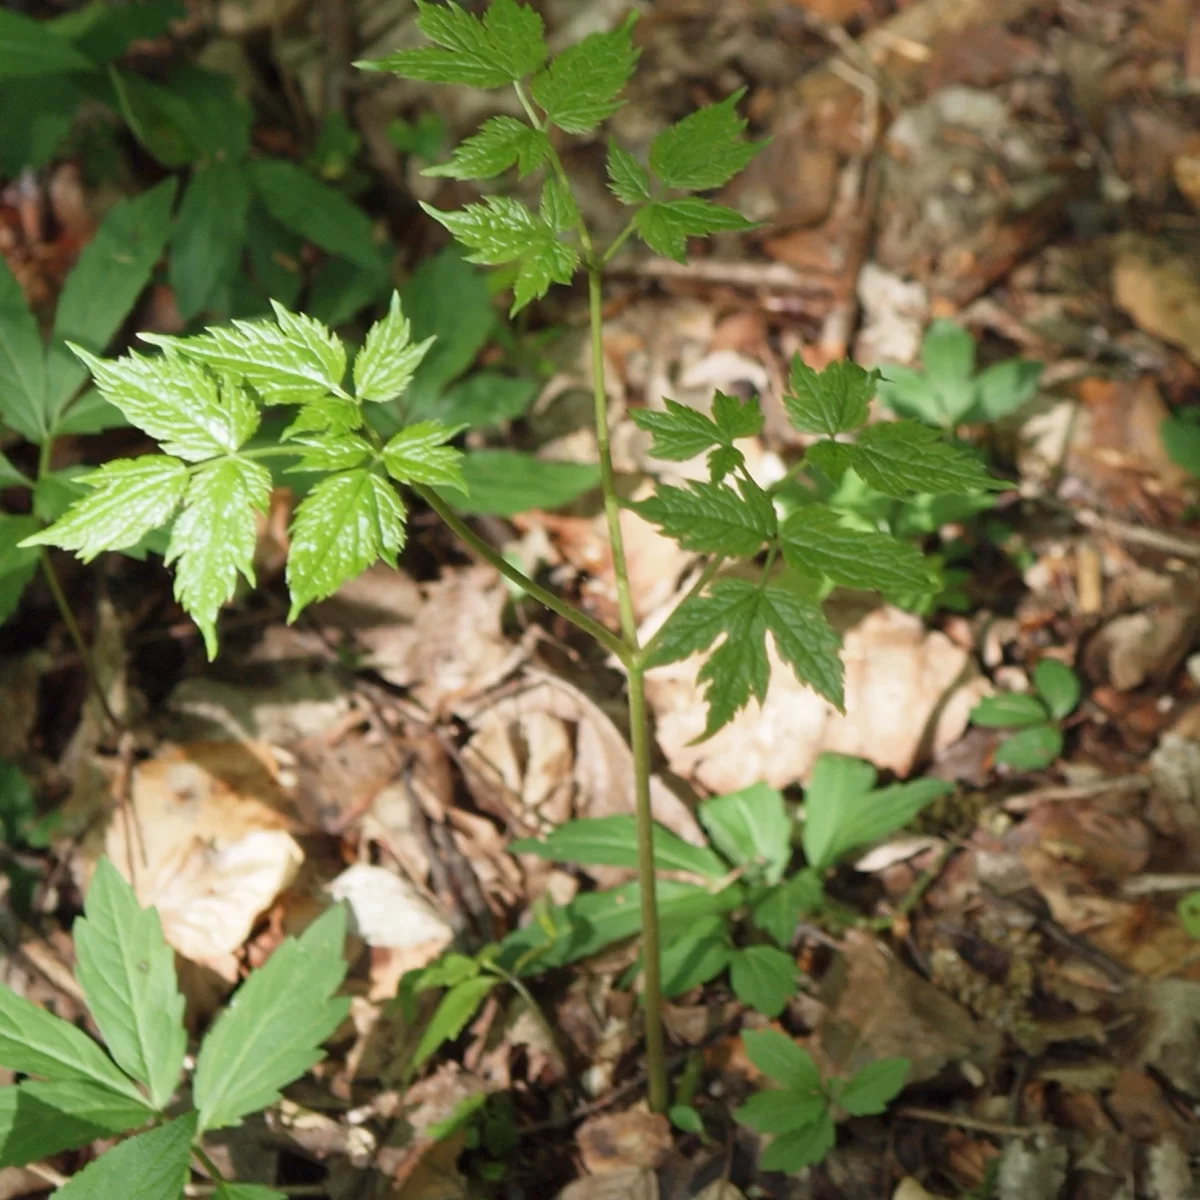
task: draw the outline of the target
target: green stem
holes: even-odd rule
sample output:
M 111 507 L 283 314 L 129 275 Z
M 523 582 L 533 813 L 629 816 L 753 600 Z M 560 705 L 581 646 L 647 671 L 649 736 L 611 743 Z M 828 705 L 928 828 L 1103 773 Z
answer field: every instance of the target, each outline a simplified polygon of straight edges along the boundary
M 197 1142 L 192 1145 L 192 1152 L 201 1163 L 212 1179 L 220 1183 L 228 1182 L 223 1174 L 211 1158 Z
M 634 233 L 636 229 L 635 223 L 631 220 L 606 249 L 601 259 L 601 264 L 607 264 L 617 253 Z
M 413 488 L 457 536 L 513 583 L 542 604 L 596 640 L 623 663 L 629 663 L 631 651 L 622 640 L 574 605 L 542 587 L 523 573 L 474 531 L 433 489 L 413 484 Z
M 725 561 L 724 556 L 717 556 L 711 560 L 702 573 L 659 628 L 652 636 L 647 643 L 640 648 L 637 655 L 637 665 L 642 666 L 649 662 L 662 639 L 670 622 L 677 612 L 703 590 L 716 574 Z

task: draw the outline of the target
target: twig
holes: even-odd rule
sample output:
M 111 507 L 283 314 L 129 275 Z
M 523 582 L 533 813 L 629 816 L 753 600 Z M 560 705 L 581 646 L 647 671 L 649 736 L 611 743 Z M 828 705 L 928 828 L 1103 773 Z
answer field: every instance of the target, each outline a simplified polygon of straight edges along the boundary
M 1173 534 L 1165 531 L 1153 529 L 1107 517 L 1090 510 L 1079 510 L 1074 512 L 1075 521 L 1086 528 L 1103 533 L 1120 541 L 1184 558 L 1200 560 L 1200 538 Z
M 814 272 L 801 272 L 784 263 L 737 260 L 701 259 L 684 265 L 665 258 L 655 258 L 621 261 L 605 268 L 608 275 L 667 280 L 679 280 L 713 284 L 725 284 L 757 291 L 775 291 L 823 295 L 832 291 L 836 284 L 835 278 L 821 276 Z
M 1200 874 L 1146 874 L 1125 882 L 1122 888 L 1124 894 L 1132 896 L 1150 895 L 1168 892 L 1200 889 Z
M 977 1119 L 968 1116 L 911 1106 L 905 1106 L 893 1110 L 893 1115 L 897 1117 L 956 1127 L 976 1132 L 999 1137 L 1025 1137 L 1049 1126 L 1030 1126 L 1026 1127 Z
M 1026 813 L 1045 803 L 1082 801 L 1099 795 L 1128 793 L 1133 794 L 1149 791 L 1152 786 L 1152 779 L 1146 774 L 1131 773 L 1126 775 L 1072 785 L 1056 785 L 1038 788 L 1012 796 L 1003 802 L 1003 808 L 1010 813 Z

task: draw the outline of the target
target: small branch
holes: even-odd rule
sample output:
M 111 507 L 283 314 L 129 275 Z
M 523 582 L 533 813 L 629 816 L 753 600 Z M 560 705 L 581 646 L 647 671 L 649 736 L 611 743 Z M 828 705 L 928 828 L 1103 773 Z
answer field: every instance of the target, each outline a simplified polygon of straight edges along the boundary
M 1081 510 L 1074 513 L 1077 523 L 1087 528 L 1130 544 L 1189 559 L 1200 559 L 1200 539 L 1173 534 L 1106 517 L 1089 510 Z
M 1026 1137 L 1038 1130 L 1039 1126 L 1025 1127 L 994 1122 L 973 1118 L 968 1116 L 917 1107 L 905 1106 L 891 1111 L 895 1117 L 951 1126 L 997 1137 Z

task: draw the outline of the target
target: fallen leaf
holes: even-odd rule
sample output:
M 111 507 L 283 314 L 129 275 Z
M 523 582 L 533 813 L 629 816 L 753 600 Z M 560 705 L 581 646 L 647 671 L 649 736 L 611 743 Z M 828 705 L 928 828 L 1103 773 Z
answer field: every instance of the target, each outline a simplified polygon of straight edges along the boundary
M 1200 362 L 1200 276 L 1196 265 L 1172 243 L 1136 234 L 1123 234 L 1117 241 L 1112 277 L 1113 298 L 1117 306 L 1129 314 L 1139 328 L 1178 347 L 1195 361 Z
M 660 1192 L 657 1176 L 653 1170 L 638 1168 L 627 1168 L 582 1178 L 573 1182 L 559 1193 L 558 1200 L 659 1200 Z
M 351 929 L 371 947 L 411 950 L 421 948 L 429 954 L 425 962 L 431 961 L 452 938 L 453 930 L 411 883 L 386 868 L 360 863 L 348 868 L 329 884 L 328 890 L 335 900 L 346 901 L 351 913 Z
M 614 1114 L 603 1114 L 589 1118 L 581 1124 L 576 1133 L 576 1142 L 584 1167 L 593 1175 L 629 1168 L 654 1169 L 664 1160 L 672 1145 L 670 1122 L 664 1115 L 650 1113 L 641 1107 Z

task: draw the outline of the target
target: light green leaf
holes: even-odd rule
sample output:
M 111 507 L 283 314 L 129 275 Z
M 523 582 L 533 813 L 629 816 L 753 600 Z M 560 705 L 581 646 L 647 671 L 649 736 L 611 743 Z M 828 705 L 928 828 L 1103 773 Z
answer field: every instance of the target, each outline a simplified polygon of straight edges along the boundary
M 770 497 L 754 483 L 739 478 L 737 491 L 728 485 L 695 480 L 685 488 L 660 485 L 652 498 L 630 505 L 642 518 L 660 527 L 664 535 L 676 541 L 686 549 L 731 557 L 753 557 L 776 532 L 776 516 Z
M 901 498 L 920 492 L 949 493 L 968 493 L 1006 486 L 988 476 L 985 465 L 976 457 L 947 443 L 937 431 L 909 419 L 892 422 L 881 422 L 867 427 L 853 445 L 836 447 L 849 453 L 849 462 L 867 484 L 889 495 Z M 825 443 L 813 449 L 824 450 L 831 444 Z
M 929 379 L 937 385 L 950 381 L 965 381 L 974 374 L 976 350 L 975 342 L 969 331 L 950 320 L 940 319 L 933 322 L 923 338 L 921 352 L 922 363 Z
M 1042 723 L 1046 721 L 1048 715 L 1046 707 L 1035 695 L 1023 693 L 1001 693 L 981 699 L 971 713 L 972 724 L 989 728 L 1018 728 Z
M 345 348 L 340 339 L 321 323 L 305 315 L 293 313 L 272 300 L 276 320 L 233 321 L 230 326 L 210 327 L 205 333 L 187 337 L 143 333 L 141 339 L 218 373 L 235 377 L 254 388 L 266 404 L 299 404 L 334 393 L 344 395 L 341 386 L 346 366 Z M 180 372 L 177 358 L 164 370 L 160 365 L 158 373 L 166 376 Z
M 1041 660 L 1035 668 L 1033 680 L 1037 690 L 1046 704 L 1051 716 L 1059 720 L 1069 715 L 1078 705 L 1081 694 L 1081 682 L 1076 673 L 1059 660 L 1047 658 Z
M 188 467 L 179 459 L 161 455 L 148 455 L 130 459 L 116 459 L 87 474 L 81 481 L 93 490 L 70 506 L 66 514 L 48 528 L 27 539 L 25 546 L 50 545 L 74 552 L 86 563 L 105 551 L 123 549 L 137 543 L 150 532 L 166 524 L 180 503 L 188 484 Z
M 86 378 L 86 367 L 70 349 L 71 343 L 95 354 L 103 353 L 147 283 L 169 237 L 175 180 L 169 179 L 133 198 L 119 202 L 106 216 L 93 239 L 83 251 L 60 296 L 47 363 L 46 390 L 46 415 L 52 423 Z
M 1052 765 L 1063 751 L 1063 734 L 1057 725 L 1046 723 L 1025 728 L 1008 739 L 998 748 L 994 756 L 995 763 L 1019 770 L 1036 770 Z
M 4 80 L 92 71 L 95 64 L 66 38 L 58 35 L 48 23 L 27 17 L 10 10 L 0 9 L 0 79 Z
M 868 372 L 851 360 L 836 360 L 819 372 L 808 366 L 798 354 L 793 357 L 790 374 L 790 390 L 783 399 L 790 422 L 798 431 L 831 437 L 856 430 L 867 420 L 869 404 L 879 378 L 879 371 Z
M 820 1073 L 810 1054 L 799 1046 L 791 1037 L 775 1030 L 749 1031 L 742 1032 L 742 1039 L 748 1056 L 756 1068 L 785 1088 L 806 1094 L 821 1090 Z
M 437 408 L 439 419 L 448 425 L 470 428 L 486 428 L 523 416 L 540 392 L 538 382 L 532 378 L 506 375 L 495 371 L 484 370 L 474 372 L 448 388 L 439 401 Z
M 36 321 L 25 301 L 23 292 L 4 259 L 0 255 L 0 420 L 29 441 L 40 442 L 46 434 L 44 349 Z
M 250 180 L 258 196 L 269 213 L 281 225 L 330 253 L 343 257 L 365 268 L 376 267 L 382 255 L 375 242 L 372 222 L 363 209 L 333 188 L 315 178 L 296 164 L 282 158 L 264 158 L 251 161 L 248 166 Z
M 931 426 L 948 426 L 954 423 L 944 408 L 941 396 L 922 372 L 906 367 L 889 364 L 880 374 L 878 385 L 878 394 L 882 403 L 899 416 L 916 419 Z
M 481 969 L 478 959 L 461 954 L 449 953 L 428 967 L 415 971 L 414 991 L 419 992 L 431 989 L 452 987 L 466 979 L 477 976 Z
M 722 915 L 713 915 L 697 921 L 681 936 L 669 940 L 662 951 L 660 964 L 662 992 L 668 998 L 677 997 L 714 979 L 724 971 L 729 962 L 731 951 L 727 922 Z
M 552 150 L 546 133 L 516 118 L 508 116 L 495 116 L 484 122 L 478 133 L 468 138 L 456 147 L 449 162 L 426 168 L 421 174 L 434 177 L 449 177 L 462 180 L 489 179 L 507 170 L 515 163 L 522 179 L 543 165 Z
M 443 997 L 423 1033 L 414 1055 L 413 1062 L 414 1067 L 419 1067 L 446 1042 L 457 1038 L 491 991 L 501 982 L 500 978 L 491 974 L 484 974 L 467 979 L 450 988 Z
M 305 448 L 299 461 L 287 473 L 322 472 L 349 470 L 359 466 L 374 455 L 372 445 L 362 437 L 352 433 L 344 434 L 325 433 L 318 437 L 306 436 L 294 436 L 288 439 L 293 446 Z
M 1185 930 L 1191 938 L 1200 938 L 1200 891 L 1192 891 L 1181 897 L 1177 904 L 1177 912 Z
M 348 969 L 344 955 L 346 908 L 338 904 L 312 923 L 298 939 L 286 938 L 263 966 L 253 972 L 212 1026 L 200 1049 L 194 1079 L 194 1097 L 202 1132 L 235 1124 L 248 1114 L 265 1108 L 280 1099 L 280 1090 L 304 1074 L 324 1056 L 320 1048 L 349 1013 L 350 998 L 335 996 Z
M 734 1115 L 738 1122 L 765 1134 L 779 1134 L 810 1126 L 821 1118 L 828 1108 L 826 1098 L 817 1090 L 800 1091 L 788 1088 L 779 1090 L 764 1090 L 753 1094 L 744 1105 L 737 1109 Z
M 551 510 L 562 507 L 600 484 L 599 466 L 592 463 L 557 462 L 506 449 L 490 449 L 471 452 L 465 455 L 461 465 L 468 499 L 453 498 L 456 505 L 464 511 L 508 517 L 535 509 Z
M 877 1115 L 884 1112 L 888 1104 L 902 1090 L 907 1079 L 911 1064 L 907 1058 L 889 1058 L 876 1061 L 865 1066 L 848 1082 L 838 1095 L 838 1102 L 843 1109 L 853 1116 Z
M 288 621 L 293 621 L 308 603 L 331 596 L 344 583 L 381 558 L 393 568 L 405 541 L 405 508 L 394 488 L 371 469 L 358 469 L 330 476 L 317 484 L 298 507 L 292 527 L 287 570 L 287 580 L 292 600 Z
M 533 854 L 552 861 L 637 868 L 637 840 L 635 820 L 631 815 L 614 815 L 609 817 L 580 819 L 567 822 L 553 829 L 541 839 L 522 839 L 512 843 L 508 850 L 514 854 Z M 724 879 L 729 867 L 709 848 L 688 843 L 657 823 L 654 827 L 654 854 L 656 869 L 691 872 L 713 880 Z
M 217 379 L 200 365 L 175 357 L 138 355 L 132 352 L 115 361 L 97 358 L 79 347 L 72 347 L 92 372 L 99 390 L 129 422 L 160 442 L 166 453 L 194 463 L 239 449 L 258 429 L 259 412 L 242 390 L 228 383 L 219 387 Z
M 734 991 L 740 1000 L 769 1017 L 777 1017 L 798 991 L 799 969 L 793 958 L 781 950 L 768 946 L 752 946 L 735 951 L 730 967 L 730 981 Z
M 706 1133 L 702 1117 L 698 1111 L 690 1105 L 678 1104 L 672 1106 L 668 1111 L 669 1119 L 674 1126 L 684 1132 L 694 1134 L 704 1138 Z
M 789 948 L 793 942 L 798 924 L 803 916 L 818 911 L 824 901 L 824 890 L 820 876 L 809 868 L 793 875 L 781 883 L 763 890 L 752 902 L 752 915 L 754 925 L 768 934 L 782 947 Z
M 197 166 L 183 196 L 172 236 L 168 275 L 180 314 L 186 321 L 212 305 L 216 295 L 232 281 L 238 269 L 246 236 L 250 191 L 243 165 L 234 162 L 216 161 Z
M 465 494 L 467 489 L 462 470 L 463 453 L 446 443 L 461 432 L 461 428 L 448 427 L 436 421 L 425 421 L 406 427 L 388 441 L 381 452 L 384 465 L 393 479 L 403 483 L 423 484 L 440 488 L 452 488 Z
M 781 1134 L 765 1149 L 759 1164 L 763 1171 L 776 1171 L 793 1174 L 822 1161 L 836 1143 L 836 1129 L 832 1114 L 827 1110 L 810 1125 Z
M 293 439 L 304 433 L 315 433 L 332 437 L 337 437 L 360 430 L 364 423 L 363 409 L 357 401 L 345 397 L 326 395 L 303 404 L 295 418 L 280 435 L 282 442 Z
M 533 79 L 531 87 L 533 99 L 545 112 L 550 123 L 569 133 L 586 133 L 615 113 L 623 104 L 618 97 L 632 75 L 641 52 L 632 46 L 631 33 L 638 14 L 634 11 L 614 31 L 593 33 L 565 49 L 551 61 L 548 67 Z
M 419 342 L 412 342 L 410 321 L 404 315 L 399 293 L 393 292 L 388 315 L 376 322 L 368 332 L 362 348 L 355 358 L 353 371 L 356 397 L 361 401 L 383 402 L 401 396 L 434 342 L 432 335 Z
M 581 215 L 574 197 L 568 185 L 563 183 L 557 175 L 549 174 L 543 184 L 542 199 L 539 211 L 540 215 L 556 233 L 565 231 L 579 224 L 581 220 Z
M 995 422 L 1016 412 L 1037 393 L 1045 366 L 1040 362 L 1016 358 L 1010 358 L 997 363 L 980 373 L 975 382 L 975 403 L 964 419 L 974 422 Z
M 257 1184 L 234 1183 L 222 1182 L 217 1185 L 216 1200 L 287 1200 L 286 1194 L 265 1186 Z
M 755 224 L 734 210 L 703 199 L 688 197 L 679 199 L 654 201 L 639 209 L 634 217 L 634 225 L 639 235 L 647 245 L 658 253 L 679 262 L 686 261 L 688 237 L 723 231 L 741 231 L 754 228 Z
M 137 1101 L 94 1084 L 77 1081 L 48 1082 L 27 1080 L 20 1084 L 0 1088 L 0 1169 L 39 1161 L 63 1151 L 85 1146 L 96 1140 L 125 1132 L 144 1124 L 154 1114 L 144 1101 Z
M 185 498 L 185 507 L 172 528 L 165 563 L 175 566 L 174 596 L 201 629 L 210 661 L 217 653 L 216 618 L 222 606 L 233 596 L 239 574 L 253 587 L 255 580 L 253 560 L 256 543 L 256 512 L 265 512 L 269 502 L 271 483 L 269 471 L 256 462 L 224 457 L 200 468 L 191 478 Z
M 192 1140 L 196 1132 L 196 1118 L 193 1112 L 185 1116 L 123 1142 L 92 1162 L 55 1193 L 56 1200 L 180 1200 L 188 1177 Z
M 38 530 L 38 524 L 34 517 L 29 516 L 0 513 L 0 623 L 7 620 L 17 609 L 24 591 L 36 572 L 40 559 L 39 551 L 35 548 L 22 546 L 23 541 Z
M 178 1081 L 188 1043 L 183 1021 L 184 999 L 176 983 L 174 952 L 165 941 L 157 910 L 141 908 L 133 891 L 108 858 L 100 858 L 86 897 L 84 918 L 76 921 L 73 933 L 78 964 L 75 972 L 111 1056 L 128 1074 L 148 1087 L 151 1103 L 160 1110 L 170 1101 Z
M 781 542 L 785 561 L 795 570 L 814 574 L 846 587 L 880 591 L 890 597 L 933 591 L 934 585 L 926 560 L 916 545 L 884 533 L 860 529 L 846 524 L 840 514 L 822 504 L 801 506 L 787 518 L 781 529 Z
M 636 205 L 651 199 L 649 173 L 633 155 L 622 147 L 615 140 L 609 139 L 607 170 L 610 189 L 624 205 Z
M 689 191 L 705 191 L 721 187 L 742 170 L 760 150 L 763 143 L 748 143 L 741 137 L 748 123 L 737 115 L 736 106 L 746 91 L 743 87 L 719 103 L 700 109 L 659 133 L 650 146 L 650 169 L 669 187 Z
M 389 71 L 401 77 L 487 89 L 506 86 L 539 69 L 547 56 L 542 19 L 533 9 L 510 0 L 494 0 L 481 21 L 466 12 L 453 0 L 443 5 L 417 0 L 419 29 L 439 48 L 403 49 L 381 59 L 357 64 L 363 68 Z
M 792 855 L 791 825 L 781 793 L 763 783 L 756 783 L 744 789 L 706 800 L 699 806 L 698 815 L 717 849 L 731 862 L 762 875 L 765 883 L 774 884 L 781 879 Z

